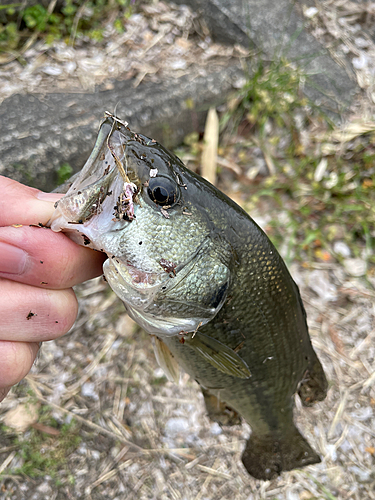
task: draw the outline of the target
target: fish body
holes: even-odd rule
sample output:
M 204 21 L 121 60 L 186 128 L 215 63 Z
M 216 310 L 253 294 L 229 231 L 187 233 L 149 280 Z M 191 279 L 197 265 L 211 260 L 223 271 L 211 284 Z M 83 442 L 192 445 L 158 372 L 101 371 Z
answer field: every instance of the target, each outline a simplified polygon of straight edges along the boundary
M 175 360 L 201 385 L 209 415 L 220 423 L 236 423 L 236 411 L 251 425 L 252 433 L 241 458 L 249 473 L 259 479 L 271 479 L 282 472 L 321 461 L 295 426 L 293 420 L 293 397 L 297 390 L 304 405 L 309 406 L 326 396 L 327 383 L 323 370 L 310 342 L 304 309 L 298 288 L 277 251 L 266 235 L 243 209 L 204 179 L 187 169 L 179 159 L 156 142 L 142 135 L 131 132 L 126 124 L 109 114 L 102 125 L 92 154 L 64 197 L 58 204 L 51 226 L 53 230 L 66 232 L 77 242 L 104 252 L 109 256 L 103 268 L 107 281 L 124 303 L 129 315 L 152 336 L 157 357 L 161 365 L 176 379 Z

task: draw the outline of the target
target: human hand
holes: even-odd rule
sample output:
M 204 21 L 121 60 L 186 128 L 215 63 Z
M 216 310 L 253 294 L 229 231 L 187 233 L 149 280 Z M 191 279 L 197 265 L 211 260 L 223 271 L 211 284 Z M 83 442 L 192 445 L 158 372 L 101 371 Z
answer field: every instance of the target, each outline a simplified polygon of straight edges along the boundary
M 48 223 L 54 209 L 54 204 L 62 195 L 47 193 L 23 185 L 8 178 L 0 176 L 0 374 L 0 402 L 4 399 L 11 387 L 27 375 L 36 357 L 39 347 L 39 342 L 55 339 L 65 334 L 72 326 L 77 316 L 78 304 L 72 286 L 102 274 L 102 265 L 105 258 L 104 254 L 77 245 L 62 233 L 55 233 L 47 228 L 29 226 Z

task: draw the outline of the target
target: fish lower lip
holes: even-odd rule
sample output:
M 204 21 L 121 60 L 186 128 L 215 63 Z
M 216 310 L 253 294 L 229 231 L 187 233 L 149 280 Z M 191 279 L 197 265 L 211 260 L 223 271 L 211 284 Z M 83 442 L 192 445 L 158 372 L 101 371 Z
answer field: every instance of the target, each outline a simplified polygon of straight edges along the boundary
M 136 288 L 145 288 L 149 287 L 158 286 L 165 280 L 164 273 L 160 273 L 150 272 L 144 271 L 138 268 L 133 264 L 128 261 L 126 263 L 122 263 L 116 257 L 111 259 L 112 263 L 116 269 L 120 274 L 125 281 L 127 281 L 130 286 Z
M 163 268 L 163 271 L 159 272 L 145 271 L 138 268 L 131 260 L 124 260 L 122 261 L 115 257 L 111 259 L 114 266 L 117 270 L 128 283 L 131 286 L 135 288 L 156 287 L 168 281 L 165 288 L 169 290 L 173 289 L 185 275 L 184 270 L 188 268 L 189 264 L 196 258 L 199 253 L 203 251 L 208 241 L 207 237 L 202 242 L 190 256 L 183 263 L 175 264 L 172 271 Z
M 154 285 L 156 284 L 156 277 L 159 277 L 160 275 L 156 273 L 148 272 L 143 271 L 129 264 L 127 264 L 127 269 L 130 276 L 132 280 L 133 284 Z

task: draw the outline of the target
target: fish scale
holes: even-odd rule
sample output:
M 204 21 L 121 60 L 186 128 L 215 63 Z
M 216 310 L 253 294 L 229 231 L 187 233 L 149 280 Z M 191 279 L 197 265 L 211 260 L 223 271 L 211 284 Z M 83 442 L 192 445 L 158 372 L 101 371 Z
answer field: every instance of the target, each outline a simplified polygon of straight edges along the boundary
M 242 461 L 248 472 L 256 478 L 264 480 L 271 479 L 284 471 L 319 462 L 319 457 L 292 422 L 294 395 L 298 390 L 303 405 L 308 406 L 326 397 L 327 383 L 322 367 L 311 345 L 302 301 L 298 289 L 276 249 L 265 234 L 243 209 L 205 180 L 187 169 L 179 159 L 156 142 L 140 134 L 133 133 L 124 122 L 109 114 L 100 129 L 94 149 L 82 170 L 59 203 L 50 223 L 52 230 L 63 231 L 79 243 L 106 252 L 109 258 L 103 268 L 107 281 L 123 302 L 130 316 L 150 334 L 158 361 L 171 379 L 178 379 L 178 364 L 202 386 L 208 414 L 212 419 L 222 424 L 238 423 L 237 411 L 250 425 L 252 432 L 243 452 Z M 108 150 L 114 161 L 109 161 Z M 124 203 L 115 205 L 119 198 Z

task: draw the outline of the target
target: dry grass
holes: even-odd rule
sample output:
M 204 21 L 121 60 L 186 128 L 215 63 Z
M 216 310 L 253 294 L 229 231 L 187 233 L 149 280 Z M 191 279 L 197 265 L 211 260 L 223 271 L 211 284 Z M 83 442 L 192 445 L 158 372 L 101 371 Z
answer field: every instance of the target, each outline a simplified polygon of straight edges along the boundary
M 208 420 L 198 386 L 185 375 L 178 386 L 167 381 L 155 361 L 150 340 L 125 314 L 120 303 L 99 278 L 77 288 L 80 304 L 80 316 L 70 334 L 61 339 L 44 344 L 37 364 L 27 378 L 1 405 L 1 419 L 13 408 L 21 403 L 48 405 L 59 427 L 73 418 L 77 421 L 81 443 L 70 452 L 57 475 L 51 477 L 47 470 L 39 478 L 25 477 L 15 470 L 23 464 L 19 454 L 30 431 L 23 433 L 20 442 L 15 448 L 10 434 L 5 433 L 7 446 L 0 450 L 3 498 L 164 499 L 282 499 L 289 500 L 328 499 L 373 499 L 375 483 L 374 468 L 375 408 L 374 374 L 375 338 L 374 291 L 364 281 L 348 277 L 337 263 L 315 264 L 319 269 L 307 269 L 293 264 L 292 272 L 299 284 L 306 304 L 313 343 L 323 363 L 331 386 L 327 399 L 312 409 L 304 409 L 296 398 L 296 420 L 299 427 L 324 459 L 321 464 L 285 474 L 271 482 L 259 482 L 248 476 L 240 461 L 240 455 L 249 432 L 248 425 L 222 429 Z M 335 302 L 329 302 L 314 294 L 306 284 L 311 273 L 318 270 L 338 290 Z M 60 437 L 40 432 L 47 446 L 57 447 Z M 32 395 L 25 393 L 25 389 L 31 389 Z
M 122 305 L 100 278 L 77 287 L 80 309 L 78 320 L 68 336 L 44 344 L 37 363 L 30 374 L 7 398 L 0 407 L 0 424 L 12 409 L 24 403 L 37 410 L 37 425 L 19 433 L 3 427 L 0 448 L 0 499 L 91 499 L 95 500 L 144 499 L 206 500 L 210 499 L 243 500 L 354 500 L 375 499 L 375 336 L 374 277 L 354 278 L 336 261 L 312 264 L 308 267 L 292 264 L 292 273 L 300 287 L 307 311 L 312 341 L 331 383 L 327 399 L 311 409 L 302 408 L 297 397 L 295 415 L 299 428 L 324 459 L 321 464 L 290 472 L 271 482 L 256 481 L 247 474 L 239 459 L 250 430 L 247 424 L 223 429 L 208 420 L 199 387 L 185 375 L 178 386 L 167 381 L 155 360 L 149 336 L 140 330 L 126 315 Z M 72 80 L 84 90 L 87 75 L 103 78 L 100 60 L 97 66 L 88 68 L 84 59 L 98 55 L 94 46 L 92 54 L 59 52 L 30 56 L 30 65 L 24 68 L 23 79 L 13 62 L 1 76 L 21 91 L 46 63 L 45 58 L 56 58 L 54 64 L 77 62 Z M 159 27 L 175 16 L 175 9 L 168 15 L 162 10 L 154 14 L 158 22 L 151 39 L 145 26 L 140 32 L 139 54 L 146 60 L 143 68 L 130 67 L 138 79 L 162 77 L 152 66 L 160 51 Z M 108 59 L 113 55 L 118 61 L 134 48 L 126 34 L 106 47 Z M 324 19 L 337 20 L 328 8 L 337 13 L 350 3 L 322 2 L 320 34 L 335 33 L 325 28 Z M 231 159 L 219 157 L 218 163 L 237 176 L 241 170 Z M 313 281 L 320 279 L 330 286 L 331 297 L 317 291 Z M 260 218 L 266 211 L 271 218 L 273 208 L 262 203 L 251 214 Z M 54 80 L 65 89 L 69 80 Z M 49 76 L 38 79 L 48 88 Z M 237 189 L 236 202 L 243 199 Z M 51 461 L 43 462 L 39 459 L 49 456 Z M 347 25 L 355 18 L 348 16 Z M 346 40 L 351 32 L 346 29 Z
M 0 80 L 0 101 L 14 93 L 25 92 L 49 93 L 54 92 L 93 92 L 99 85 L 104 90 L 113 89 L 115 80 L 132 79 L 132 84 L 135 88 L 143 81 L 163 82 L 181 77 L 191 72 L 191 66 L 199 64 L 203 73 L 205 65 L 214 68 L 226 67 L 233 58 L 243 57 L 249 51 L 236 47 L 224 46 L 215 44 L 206 36 L 208 32 L 196 14 L 186 7 L 160 2 L 136 4 L 138 12 L 127 20 L 125 33 L 119 34 L 110 22 L 105 28 L 102 42 L 75 40 L 75 46 L 70 46 L 57 39 L 51 46 L 40 41 L 35 44 L 35 35 L 30 39 L 22 53 L 22 65 L 16 60 L 1 65 Z M 4 61 L 0 60 L 0 64 L 10 58 L 6 57 Z

